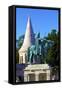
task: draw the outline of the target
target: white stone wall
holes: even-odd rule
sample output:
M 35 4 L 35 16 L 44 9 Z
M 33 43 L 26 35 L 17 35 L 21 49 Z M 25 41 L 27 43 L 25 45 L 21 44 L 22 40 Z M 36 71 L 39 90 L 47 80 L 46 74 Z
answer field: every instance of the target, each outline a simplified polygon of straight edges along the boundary
M 27 64 L 28 63 L 27 58 L 27 52 L 20 52 L 19 55 L 19 64 L 21 64 L 24 63 L 22 64 Z M 21 55 L 23 57 L 23 61 L 21 57 Z M 22 62 L 23 63 L 21 63 L 21 62 Z
M 40 73 L 42 75 L 43 74 L 47 75 L 45 76 L 46 78 L 46 80 L 50 80 L 50 70 L 44 70 L 46 71 L 40 70 L 38 71 L 34 70 L 34 72 L 27 70 L 28 71 L 24 71 L 24 79 L 25 83 L 27 81 L 29 81 L 29 74 L 34 74 L 35 76 L 34 82 L 35 81 L 40 81 L 39 78 Z

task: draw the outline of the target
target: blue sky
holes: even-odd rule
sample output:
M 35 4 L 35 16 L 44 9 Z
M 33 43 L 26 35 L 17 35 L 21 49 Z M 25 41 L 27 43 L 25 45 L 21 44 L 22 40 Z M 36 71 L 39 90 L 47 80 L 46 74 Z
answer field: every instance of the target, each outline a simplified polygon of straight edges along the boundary
M 43 37 L 48 35 L 49 31 L 50 33 L 52 29 L 56 29 L 58 32 L 58 11 L 57 10 L 53 10 L 41 9 L 34 9 L 20 8 L 16 8 L 16 39 L 20 38 L 18 37 L 24 34 L 26 30 L 26 28 L 28 16 L 30 16 L 32 26 L 34 33 L 36 33 L 40 32 L 40 35 L 42 39 Z

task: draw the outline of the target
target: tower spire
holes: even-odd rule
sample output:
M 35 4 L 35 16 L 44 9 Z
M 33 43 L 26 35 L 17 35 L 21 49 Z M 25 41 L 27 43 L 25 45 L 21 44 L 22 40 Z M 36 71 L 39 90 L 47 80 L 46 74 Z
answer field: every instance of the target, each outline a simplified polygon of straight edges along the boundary
M 23 44 L 19 51 L 26 51 L 29 47 L 35 43 L 35 38 L 34 34 L 31 23 L 30 17 L 28 17 L 27 25 L 25 35 L 24 39 Z

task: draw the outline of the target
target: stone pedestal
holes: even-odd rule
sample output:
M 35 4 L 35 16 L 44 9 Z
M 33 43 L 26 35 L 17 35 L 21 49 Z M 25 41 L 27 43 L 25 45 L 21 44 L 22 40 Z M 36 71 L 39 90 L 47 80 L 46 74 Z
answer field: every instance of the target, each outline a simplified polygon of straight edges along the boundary
M 50 72 L 51 68 L 47 65 L 49 64 L 36 64 L 32 65 L 28 65 L 24 70 L 24 82 L 25 82 L 28 81 L 26 82 L 31 81 L 37 81 L 50 80 Z

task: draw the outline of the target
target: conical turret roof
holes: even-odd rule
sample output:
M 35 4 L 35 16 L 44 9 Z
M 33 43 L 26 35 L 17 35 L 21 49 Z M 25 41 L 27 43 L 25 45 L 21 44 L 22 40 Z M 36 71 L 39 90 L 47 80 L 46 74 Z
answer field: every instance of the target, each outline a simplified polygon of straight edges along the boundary
M 18 50 L 21 52 L 22 51 L 26 51 L 29 47 L 35 43 L 35 37 L 32 27 L 30 17 L 28 17 L 27 25 L 25 35 L 22 47 Z

